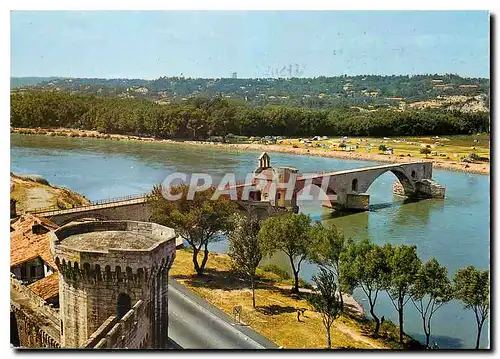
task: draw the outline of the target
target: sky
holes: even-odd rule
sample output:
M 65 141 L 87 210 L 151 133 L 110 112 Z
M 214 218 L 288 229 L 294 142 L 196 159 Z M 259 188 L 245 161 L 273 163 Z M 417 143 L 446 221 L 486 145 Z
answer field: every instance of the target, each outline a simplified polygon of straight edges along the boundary
M 289 75 L 305 77 L 372 74 L 379 75 L 454 73 L 467 77 L 489 77 L 489 14 L 485 11 L 146 11 L 92 11 L 88 12 L 66 11 L 11 11 L 11 76 L 47 76 L 154 79 L 163 76 L 177 76 L 213 78 L 230 77 L 234 71 L 241 78 Z

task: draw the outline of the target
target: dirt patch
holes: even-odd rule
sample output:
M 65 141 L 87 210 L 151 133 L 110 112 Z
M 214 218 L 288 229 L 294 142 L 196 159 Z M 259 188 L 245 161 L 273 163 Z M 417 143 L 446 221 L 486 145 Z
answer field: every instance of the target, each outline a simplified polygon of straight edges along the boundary
M 68 207 L 87 205 L 91 202 L 83 196 L 77 193 L 71 191 L 66 188 L 62 187 L 47 185 L 38 179 L 33 180 L 29 178 L 11 174 L 10 191 L 10 197 L 16 200 L 16 212 L 21 213 L 27 211 L 43 208 L 70 208 Z
M 26 189 L 26 210 L 32 210 L 32 209 L 48 207 L 52 206 L 54 201 L 54 193 L 50 192 L 46 188 L 35 187 Z

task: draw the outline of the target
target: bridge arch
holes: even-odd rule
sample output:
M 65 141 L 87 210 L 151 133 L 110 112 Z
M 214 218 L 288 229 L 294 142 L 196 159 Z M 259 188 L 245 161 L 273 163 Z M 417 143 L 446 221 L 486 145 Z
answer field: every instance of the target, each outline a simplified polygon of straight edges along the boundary
M 410 176 L 403 168 L 399 167 L 394 167 L 392 168 L 382 169 L 374 174 L 374 175 L 369 177 L 361 184 L 360 184 L 358 193 L 366 193 L 375 180 L 385 173 L 390 172 L 394 174 L 403 187 L 405 195 L 410 195 L 415 192 L 415 179 L 411 176 L 416 174 L 413 170 Z

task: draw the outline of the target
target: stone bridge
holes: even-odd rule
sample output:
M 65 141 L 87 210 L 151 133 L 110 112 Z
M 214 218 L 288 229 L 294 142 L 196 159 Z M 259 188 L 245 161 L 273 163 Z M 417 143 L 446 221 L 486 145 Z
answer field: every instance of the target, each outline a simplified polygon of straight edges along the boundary
M 295 189 L 296 193 L 300 193 L 304 188 L 312 185 L 321 188 L 328 195 L 335 199 L 331 203 L 333 207 L 354 210 L 367 210 L 369 203 L 369 195 L 366 193 L 372 184 L 378 177 L 387 172 L 391 172 L 396 176 L 397 180 L 393 187 L 395 194 L 417 199 L 426 198 L 444 198 L 445 190 L 443 186 L 441 186 L 432 180 L 432 162 L 411 162 L 409 163 L 400 163 L 343 170 L 316 174 L 304 175 L 297 178 Z
M 146 222 L 150 221 L 151 214 L 148 203 L 149 201 L 148 195 L 143 194 L 136 196 L 129 196 L 96 202 L 90 205 L 66 209 L 43 209 L 31 211 L 30 212 L 49 219 L 56 224 L 61 226 L 70 222 L 86 219 L 111 220 L 129 220 Z
M 391 172 L 396 176 L 397 180 L 394 185 L 394 193 L 412 198 L 444 198 L 445 188 L 432 180 L 432 162 L 415 162 L 390 164 L 296 176 L 292 199 L 285 200 L 285 194 L 279 189 L 272 192 L 270 182 L 276 181 L 282 183 L 290 180 L 292 174 L 298 174 L 296 169 L 285 167 L 271 168 L 268 154 L 263 153 L 259 159 L 259 167 L 255 170 L 255 174 L 263 174 L 269 183 L 253 190 L 252 198 L 244 200 L 239 196 L 237 202 L 242 210 L 257 215 L 260 219 L 287 211 L 298 212 L 297 198 L 308 187 L 317 187 L 322 189 L 328 198 L 327 206 L 348 210 L 361 211 L 368 210 L 369 202 L 369 196 L 367 192 L 373 182 L 381 175 L 387 172 Z M 148 194 L 130 196 L 96 202 L 91 205 L 67 209 L 46 209 L 36 210 L 31 212 L 49 219 L 60 226 L 70 222 L 85 219 L 151 221 L 151 213 L 148 202 L 151 200 Z M 240 190 L 249 185 L 244 184 L 235 186 Z
M 40 209 L 29 212 L 49 219 L 60 227 L 73 221 L 79 221 L 87 219 L 98 220 L 127 220 L 151 222 L 151 213 L 149 205 L 150 197 L 146 194 L 105 200 L 86 206 L 77 207 L 66 209 Z M 284 211 L 274 207 L 269 202 L 251 201 L 236 201 L 243 212 L 247 212 L 257 216 L 262 219 L 275 214 L 284 212 Z

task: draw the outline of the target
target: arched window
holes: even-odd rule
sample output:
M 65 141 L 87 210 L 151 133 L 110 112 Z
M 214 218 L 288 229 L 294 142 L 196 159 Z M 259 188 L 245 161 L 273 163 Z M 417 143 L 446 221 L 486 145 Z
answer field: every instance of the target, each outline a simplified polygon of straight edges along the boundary
M 356 178 L 352 180 L 352 191 L 356 191 L 357 193 L 358 189 L 358 182 L 357 178 Z
M 125 293 L 120 293 L 117 298 L 116 310 L 118 319 L 122 318 L 131 308 L 131 300 L 130 296 Z
M 412 178 L 415 178 L 416 173 L 415 173 L 414 169 L 411 173 Z

